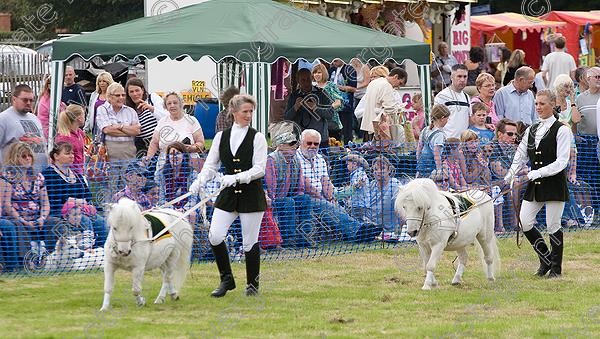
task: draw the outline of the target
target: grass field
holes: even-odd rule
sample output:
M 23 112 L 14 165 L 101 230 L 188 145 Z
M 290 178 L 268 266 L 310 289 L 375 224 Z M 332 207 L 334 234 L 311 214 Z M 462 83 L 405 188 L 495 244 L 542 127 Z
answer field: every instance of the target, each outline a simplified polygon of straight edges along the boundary
M 565 259 L 562 278 L 553 280 L 534 278 L 531 273 L 537 268 L 537 260 L 528 244 L 518 249 L 513 238 L 501 239 L 502 270 L 494 284 L 486 281 L 474 248 L 470 252 L 472 259 L 466 270 L 462 287 L 451 286 L 453 254 L 445 253 L 437 274 L 441 287 L 429 292 L 420 291 L 423 281 L 417 249 L 413 246 L 385 249 L 315 259 L 265 262 L 262 267 L 261 297 L 249 298 L 241 295 L 245 279 L 244 264 L 233 264 L 238 288 L 221 299 L 210 298 L 209 293 L 216 286 L 218 275 L 214 264 L 194 265 L 182 293 L 182 300 L 159 305 L 151 304 L 159 290 L 159 276 L 157 271 L 147 273 L 144 290 L 150 305 L 138 309 L 130 292 L 130 281 L 127 273 L 118 272 L 112 311 L 103 314 L 97 311 L 101 306 L 103 277 L 100 273 L 6 279 L 0 282 L 0 337 L 79 338 L 95 337 L 182 338 L 278 338 L 417 337 L 536 338 L 543 337 L 566 338 L 600 337 L 600 282 L 598 275 L 600 264 L 600 230 L 589 230 L 565 234 Z

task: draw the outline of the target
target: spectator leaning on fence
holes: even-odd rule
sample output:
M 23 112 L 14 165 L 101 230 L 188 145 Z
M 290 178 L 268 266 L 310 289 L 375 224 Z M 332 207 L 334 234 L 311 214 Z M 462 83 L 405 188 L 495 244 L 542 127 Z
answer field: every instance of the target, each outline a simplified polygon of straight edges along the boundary
M 494 137 L 494 132 L 487 127 L 486 120 L 489 114 L 489 110 L 488 106 L 481 102 L 475 102 L 472 106 L 472 113 L 471 124 L 468 128 L 477 134 L 482 145 L 488 144 Z
M 171 92 L 165 95 L 165 105 L 169 114 L 161 119 L 153 133 L 146 157 L 143 160 L 145 164 L 150 164 L 156 153 L 160 152 L 154 175 L 157 182 L 161 188 L 161 198 L 164 198 L 165 194 L 164 177 L 162 172 L 166 161 L 166 150 L 169 145 L 174 142 L 180 142 L 185 144 L 185 152 L 189 153 L 191 164 L 199 160 L 199 153 L 203 152 L 205 142 L 203 132 L 200 124 L 195 117 L 187 114 L 183 110 L 183 100 L 176 92 Z
M 489 167 L 489 159 L 483 154 L 483 146 L 480 142 L 479 137 L 473 130 L 468 130 L 461 133 L 462 152 L 464 155 L 466 167 L 465 170 L 465 179 L 469 188 L 476 188 L 484 190 L 490 186 L 491 182 L 491 175 Z
M 432 123 L 422 131 L 417 148 L 416 156 L 417 160 L 417 177 L 428 177 L 433 170 L 442 170 L 442 152 L 446 137 L 443 131 L 444 127 L 447 123 L 451 113 L 445 105 L 435 104 L 431 111 L 431 117 Z
M 497 117 L 501 119 L 506 118 L 512 121 L 521 121 L 530 125 L 538 120 L 535 110 L 535 102 L 534 95 L 530 88 L 534 82 L 535 74 L 534 70 L 527 66 L 523 66 L 516 71 L 515 78 L 512 82 L 496 91 L 493 100 L 495 104 Z
M 443 105 L 447 107 L 451 113 L 447 123 L 444 129 L 444 134 L 448 137 L 460 138 L 460 133 L 468 128 L 469 124 L 470 108 L 470 98 L 464 91 L 467 81 L 467 67 L 461 64 L 458 64 L 452 67 L 451 81 L 451 85 L 447 87 L 437 94 L 434 99 L 434 103 Z
M 34 100 L 34 95 L 32 90 L 28 85 L 22 84 L 16 86 L 12 92 L 12 106 L 0 113 L 0 155 L 3 159 L 10 144 L 20 141 L 27 143 L 31 148 L 35 158 L 36 171 L 40 171 L 47 166 L 47 152 L 45 139 L 42 126 L 38 117 L 31 113 Z

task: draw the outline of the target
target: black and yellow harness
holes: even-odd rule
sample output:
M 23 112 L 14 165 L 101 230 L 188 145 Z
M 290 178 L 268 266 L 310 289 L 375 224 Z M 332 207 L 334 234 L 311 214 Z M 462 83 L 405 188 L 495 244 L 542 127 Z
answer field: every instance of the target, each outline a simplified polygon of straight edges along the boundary
M 158 213 L 147 211 L 149 212 L 143 212 L 142 214 L 150 224 L 148 231 L 148 239 L 152 239 L 154 235 L 158 234 L 165 229 L 167 223 L 161 219 L 162 215 Z M 155 242 L 172 236 L 171 232 L 168 229 L 165 233 L 158 238 L 154 240 Z
M 448 240 L 448 243 L 457 237 L 458 233 L 458 229 L 460 224 L 460 219 L 463 218 L 470 213 L 472 207 L 476 206 L 476 201 L 472 199 L 464 192 L 462 193 L 458 193 L 452 194 L 452 197 L 445 195 L 452 209 L 454 216 L 455 223 L 456 227 L 454 231 L 450 236 Z M 453 196 L 456 200 L 452 199 Z

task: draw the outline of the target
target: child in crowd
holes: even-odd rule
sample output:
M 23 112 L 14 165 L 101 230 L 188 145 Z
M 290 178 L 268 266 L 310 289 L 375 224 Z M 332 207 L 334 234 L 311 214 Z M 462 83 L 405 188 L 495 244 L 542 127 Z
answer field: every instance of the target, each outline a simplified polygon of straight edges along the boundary
M 348 203 L 346 207 L 350 215 L 359 220 L 365 219 L 367 209 L 370 205 L 369 184 L 369 179 L 366 173 L 369 168 L 367 161 L 362 157 L 356 154 L 349 154 L 342 159 L 347 161 L 347 167 L 350 174 L 350 185 L 336 191 L 336 196 L 342 198 L 346 196 L 348 197 Z
M 146 184 L 142 190 L 142 193 L 145 194 L 149 201 L 151 207 L 155 207 L 159 206 L 159 200 L 160 202 L 159 195 L 160 195 L 159 190 L 159 186 L 156 182 L 152 180 L 148 180 Z
M 412 128 L 415 139 L 418 142 L 421 132 L 424 127 L 425 117 L 423 102 L 421 93 L 418 93 L 413 96 L 412 101 L 412 107 L 415 111 L 415 115 L 411 121 Z
M 121 198 L 125 197 L 137 202 L 143 210 L 149 209 L 151 206 L 149 199 L 143 192 L 147 180 L 145 176 L 146 170 L 136 163 L 132 163 L 126 167 L 124 178 L 125 178 L 126 185 L 124 189 L 114 194 L 112 201 L 117 203 Z
M 444 126 L 445 126 L 451 113 L 445 105 L 437 104 L 432 107 L 431 116 L 432 122 L 428 128 L 422 130 L 422 134 L 418 144 L 416 156 L 417 156 L 417 177 L 429 177 L 432 171 L 437 169 L 442 170 L 442 156 L 443 146 L 445 142 L 445 137 L 443 131 Z
M 466 190 L 467 184 L 463 174 L 461 170 L 460 163 L 461 154 L 459 144 L 460 146 L 460 139 L 456 138 L 447 138 L 444 146 L 443 165 L 444 170 L 448 175 L 449 185 L 451 189 L 455 190 L 460 192 Z
M 494 132 L 486 127 L 486 118 L 488 117 L 489 111 L 488 106 L 481 102 L 474 102 L 472 105 L 471 126 L 470 124 L 469 129 L 473 131 L 478 135 L 481 145 L 483 146 L 489 143 L 494 137 Z
M 66 237 L 81 237 L 81 240 L 78 244 L 81 250 L 88 250 L 93 248 L 95 241 L 95 239 L 93 227 L 89 219 L 82 218 L 84 213 L 83 209 L 87 209 L 91 205 L 81 205 L 74 199 L 69 199 L 63 206 L 61 211 L 62 217 L 60 235 Z M 87 211 L 87 214 L 96 211 Z

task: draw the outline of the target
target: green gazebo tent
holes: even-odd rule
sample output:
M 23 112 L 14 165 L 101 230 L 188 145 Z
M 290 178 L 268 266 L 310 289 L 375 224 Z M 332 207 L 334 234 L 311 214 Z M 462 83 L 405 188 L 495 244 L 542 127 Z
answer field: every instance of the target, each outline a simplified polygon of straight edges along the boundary
M 81 35 L 55 41 L 52 54 L 54 79 L 63 79 L 64 62 L 77 55 L 87 60 L 95 56 L 107 57 L 122 56 L 127 58 L 144 57 L 150 59 L 163 56 L 173 59 L 188 57 L 197 60 L 204 56 L 210 56 L 217 62 L 233 57 L 244 64 L 246 72 L 247 92 L 255 96 L 259 105 L 253 126 L 266 133 L 268 115 L 270 64 L 282 57 L 294 62 L 300 58 L 311 60 L 320 58 L 330 61 L 337 57 L 347 62 L 356 56 L 364 61 L 371 59 L 382 61 L 391 58 L 399 62 L 405 59 L 410 59 L 419 65 L 420 81 L 423 93 L 429 93 L 429 45 L 328 18 L 287 5 L 267 0 L 214 0 L 183 8 L 157 16 L 141 18 Z M 52 112 L 56 112 L 61 97 L 62 81 L 54 81 L 52 92 Z M 425 95 L 425 104 L 429 103 L 430 97 Z

